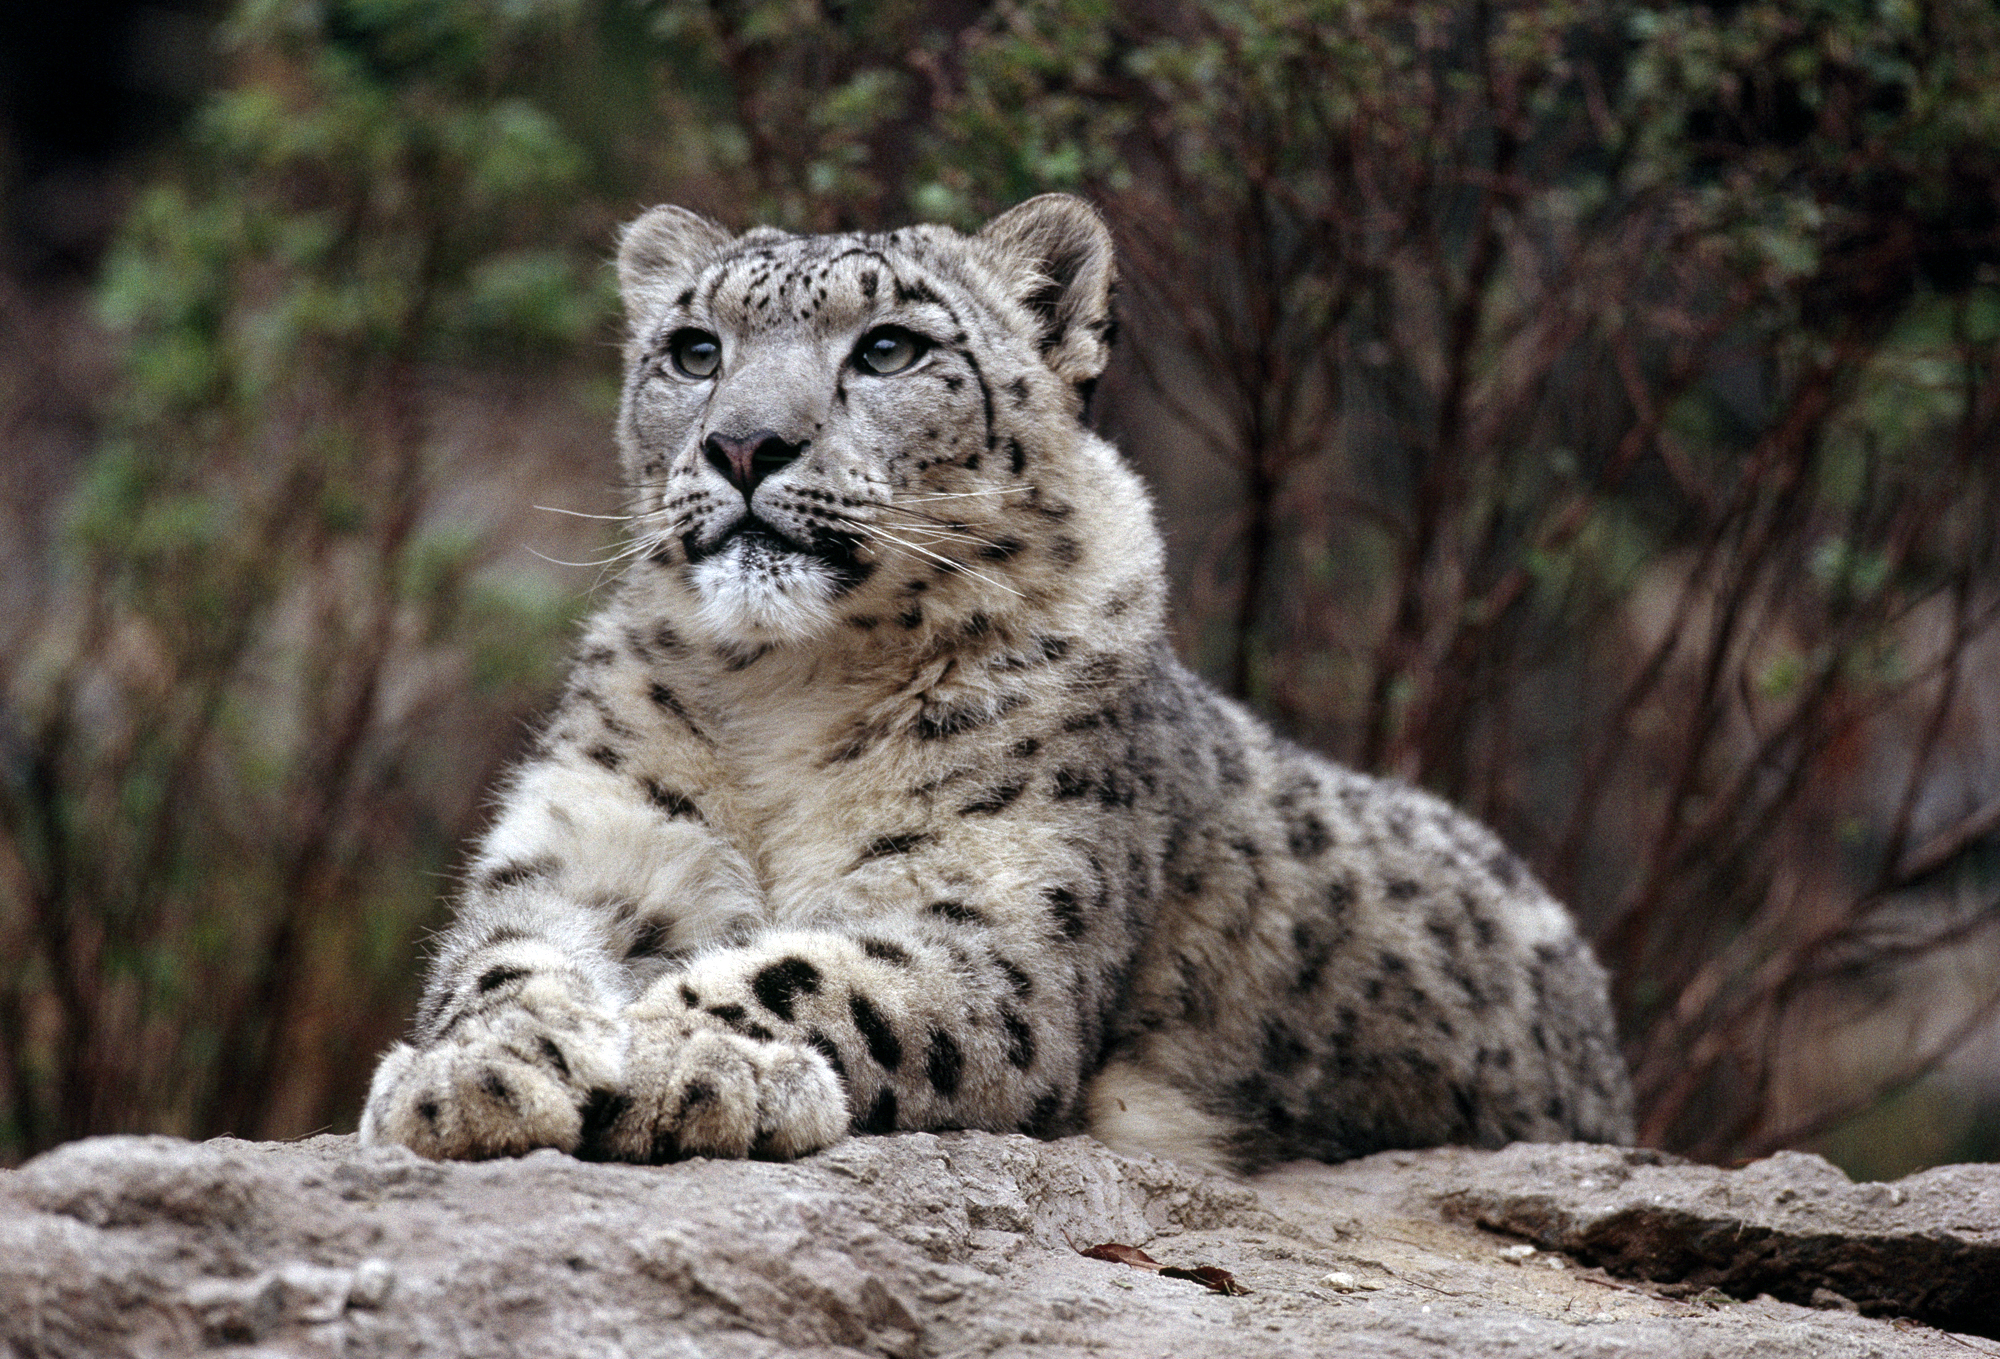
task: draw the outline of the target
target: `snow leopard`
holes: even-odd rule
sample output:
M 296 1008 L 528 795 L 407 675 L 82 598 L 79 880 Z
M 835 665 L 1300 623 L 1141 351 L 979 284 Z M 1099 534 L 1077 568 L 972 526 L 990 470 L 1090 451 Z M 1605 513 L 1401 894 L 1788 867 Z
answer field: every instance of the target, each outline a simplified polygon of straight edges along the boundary
M 877 233 L 735 232 L 681 207 L 656 207 L 624 230 L 616 266 L 628 325 L 617 435 L 628 502 L 626 567 L 582 635 L 563 695 L 502 791 L 437 946 L 411 1033 L 380 1060 L 360 1124 L 363 1143 L 400 1143 L 429 1158 L 489 1158 L 553 1147 L 586 1158 L 657 1163 L 695 1156 L 794 1159 L 854 1134 L 956 1129 L 1073 1135 L 1226 1171 L 1440 1144 L 1631 1140 L 1631 1099 L 1599 966 L 1565 911 L 1489 830 L 1418 788 L 1353 772 L 1290 743 L 1182 667 L 1168 641 L 1162 541 L 1143 482 L 1086 420 L 1113 338 L 1114 242 L 1101 215 L 1081 198 L 1046 194 L 967 234 L 933 224 Z

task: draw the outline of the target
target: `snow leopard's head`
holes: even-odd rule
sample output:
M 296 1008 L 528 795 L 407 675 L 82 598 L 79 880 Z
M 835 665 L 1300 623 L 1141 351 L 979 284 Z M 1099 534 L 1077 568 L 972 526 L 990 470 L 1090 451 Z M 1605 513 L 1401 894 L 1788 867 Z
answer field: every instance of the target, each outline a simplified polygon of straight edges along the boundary
M 1077 198 L 1050 194 L 1015 207 L 970 236 L 932 225 L 879 234 L 797 236 L 764 227 L 737 236 L 704 217 L 671 205 L 651 210 L 625 230 L 618 266 L 629 325 L 620 430 L 637 545 L 691 608 L 691 620 L 718 642 L 761 644 L 815 638 L 835 626 L 916 630 L 949 615 L 961 624 L 1073 566 L 1081 548 L 1067 519 L 1078 480 L 1102 469 L 1077 467 L 1083 405 L 1109 354 L 1114 267 L 1111 239 L 1096 211 Z

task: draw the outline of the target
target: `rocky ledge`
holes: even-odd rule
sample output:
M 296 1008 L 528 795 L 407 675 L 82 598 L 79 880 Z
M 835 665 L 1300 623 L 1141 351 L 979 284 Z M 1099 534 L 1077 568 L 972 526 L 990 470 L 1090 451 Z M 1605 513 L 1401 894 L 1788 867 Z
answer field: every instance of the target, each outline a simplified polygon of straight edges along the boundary
M 0 1176 L 0 1338 L 13 1356 L 158 1355 L 206 1351 L 250 1355 L 849 1356 L 1583 1356 L 2000 1356 L 2000 1166 L 1945 1167 L 1892 1184 L 1853 1184 L 1819 1158 L 1788 1153 L 1734 1172 L 1680 1163 L 1656 1153 L 1572 1145 L 1386 1154 L 1341 1166 L 1292 1165 L 1245 1183 L 1112 1153 L 1085 1137 L 1055 1143 L 967 1133 L 857 1138 L 793 1165 L 697 1161 L 657 1168 L 583 1164 L 551 1151 L 496 1164 L 437 1164 L 330 1135 L 290 1144 L 103 1137 L 66 1146 Z

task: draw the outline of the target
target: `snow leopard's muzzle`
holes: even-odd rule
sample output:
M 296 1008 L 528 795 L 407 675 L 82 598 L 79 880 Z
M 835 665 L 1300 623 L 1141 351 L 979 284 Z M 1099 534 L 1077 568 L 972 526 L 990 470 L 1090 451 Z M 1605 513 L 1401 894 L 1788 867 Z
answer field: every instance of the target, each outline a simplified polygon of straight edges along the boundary
M 703 459 L 740 495 L 739 505 L 721 511 L 683 534 L 682 546 L 691 565 L 741 547 L 740 561 L 746 571 L 765 568 L 791 554 L 810 559 L 828 569 L 836 593 L 845 593 L 864 581 L 872 567 L 860 558 L 861 538 L 856 534 L 809 520 L 799 521 L 784 508 L 788 496 L 765 494 L 760 513 L 758 489 L 768 479 L 790 467 L 810 445 L 810 439 L 789 440 L 767 427 L 742 436 L 709 433 L 701 444 Z

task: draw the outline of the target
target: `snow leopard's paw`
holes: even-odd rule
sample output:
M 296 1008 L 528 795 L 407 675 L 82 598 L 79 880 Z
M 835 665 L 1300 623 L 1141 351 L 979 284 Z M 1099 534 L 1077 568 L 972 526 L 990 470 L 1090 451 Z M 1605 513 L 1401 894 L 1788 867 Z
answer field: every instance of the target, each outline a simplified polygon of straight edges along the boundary
M 694 1156 L 792 1159 L 828 1145 L 844 1137 L 849 1119 L 843 1087 L 825 1058 L 817 1051 L 787 1042 L 747 1036 L 707 1025 L 684 1009 L 643 1000 L 625 1011 L 633 1033 L 618 1094 L 593 1106 L 581 1155 L 654 1164 Z
M 587 1109 L 619 1084 L 627 1027 L 622 1020 L 533 980 L 513 1002 L 460 1020 L 443 1039 L 421 1050 L 399 1042 L 383 1056 L 373 1079 L 359 1129 L 362 1146 L 394 1141 L 432 1159 L 477 1159 L 521 1155 L 544 1146 L 575 1152 L 583 1135 Z

